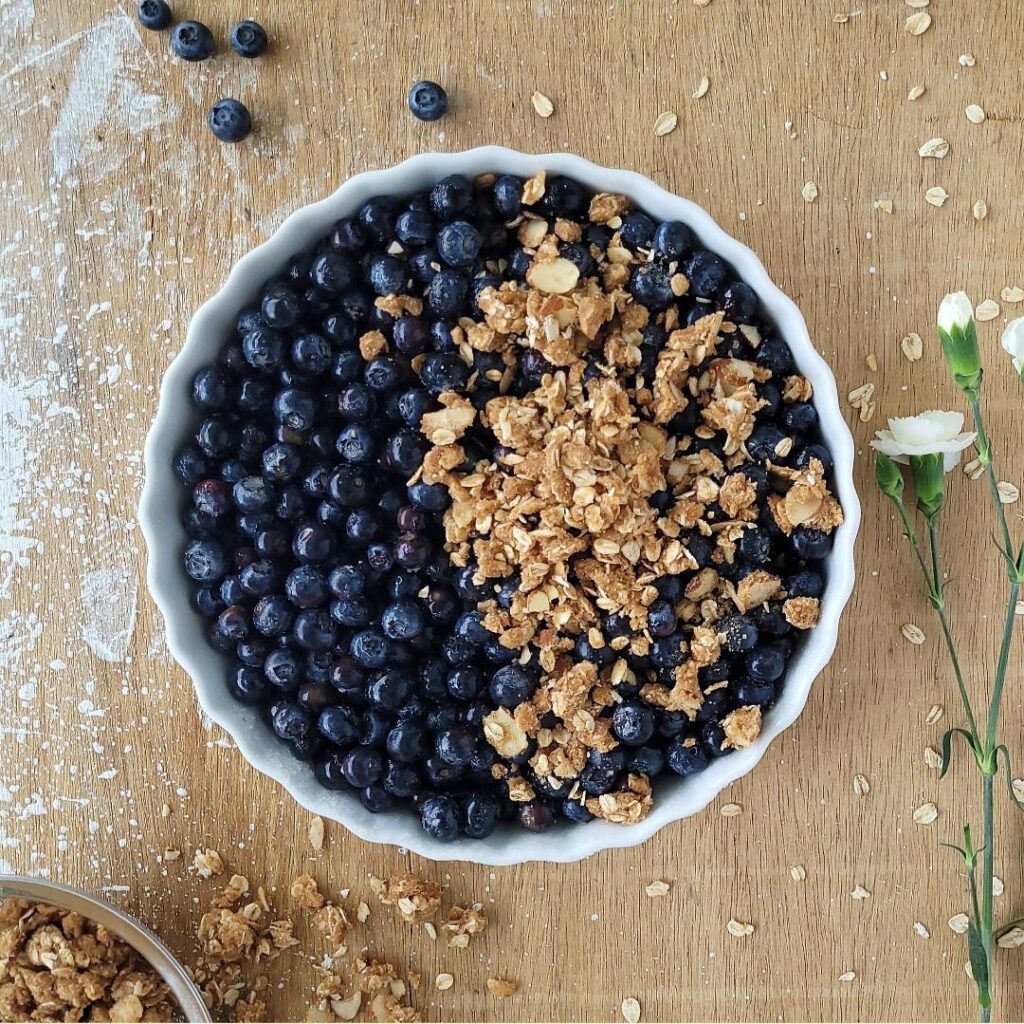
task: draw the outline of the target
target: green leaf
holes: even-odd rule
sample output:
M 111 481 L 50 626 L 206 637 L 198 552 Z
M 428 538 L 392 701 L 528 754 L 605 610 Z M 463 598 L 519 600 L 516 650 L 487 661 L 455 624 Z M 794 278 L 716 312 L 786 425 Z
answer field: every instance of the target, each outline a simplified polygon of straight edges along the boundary
M 1024 918 L 1019 918 L 1002 925 L 997 928 L 994 933 L 994 937 L 997 939 L 1014 928 L 1020 926 L 1024 926 Z
M 944 777 L 947 772 L 951 762 L 952 737 L 956 734 L 962 735 L 977 760 L 978 754 L 978 748 L 974 737 L 963 728 L 955 727 L 947 730 L 942 739 L 942 762 L 940 772 L 940 778 Z
M 974 978 L 978 991 L 978 999 L 980 1006 L 988 1008 L 991 1004 L 991 997 L 989 991 L 989 978 L 988 963 L 978 927 L 973 917 L 969 922 L 968 929 L 968 943 L 969 957 Z
M 1024 813 L 1024 803 L 1018 798 L 1013 786 L 1013 773 L 1010 760 L 1010 756 L 1007 748 L 1003 743 L 995 749 L 995 758 L 997 763 L 1000 752 L 1004 757 L 1008 791 L 1011 799 L 1017 809 Z
M 941 842 L 939 845 L 954 851 L 966 862 L 968 861 L 968 854 L 966 850 L 954 844 L 945 842 Z

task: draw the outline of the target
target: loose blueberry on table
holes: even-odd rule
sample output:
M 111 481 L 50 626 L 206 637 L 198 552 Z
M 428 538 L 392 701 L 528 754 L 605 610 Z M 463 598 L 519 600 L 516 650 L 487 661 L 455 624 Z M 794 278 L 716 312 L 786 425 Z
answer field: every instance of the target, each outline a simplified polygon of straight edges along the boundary
M 225 683 L 237 701 L 260 708 L 274 734 L 330 789 L 353 790 L 372 813 L 411 805 L 433 839 L 486 838 L 502 820 L 542 833 L 557 821 L 636 823 L 650 811 L 656 776 L 688 776 L 757 739 L 803 631 L 817 624 L 827 556 L 843 511 L 827 487 L 832 461 L 819 430 L 810 386 L 748 287 L 681 222 L 658 222 L 617 194 L 592 193 L 570 178 L 539 174 L 526 181 L 510 175 L 450 176 L 414 196 L 372 198 L 263 286 L 256 304 L 242 310 L 217 362 L 195 375 L 192 396 L 201 416 L 175 467 L 188 492 L 184 565 L 211 644 L 230 656 Z

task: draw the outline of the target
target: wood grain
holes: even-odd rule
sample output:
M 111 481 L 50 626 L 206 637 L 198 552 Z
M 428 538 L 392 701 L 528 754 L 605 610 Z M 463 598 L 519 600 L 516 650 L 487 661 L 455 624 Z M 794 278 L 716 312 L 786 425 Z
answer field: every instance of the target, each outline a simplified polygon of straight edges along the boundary
M 305 867 L 331 888 L 367 894 L 366 877 L 407 866 L 448 882 L 452 897 L 486 902 L 493 926 L 469 951 L 449 951 L 376 908 L 367 929 L 376 950 L 432 976 L 449 969 L 455 987 L 417 996 L 429 1019 L 614 1020 L 630 994 L 649 1019 L 961 1020 L 974 1012 L 964 942 L 945 923 L 966 901 L 953 857 L 938 846 L 979 810 L 975 779 L 958 769 L 941 784 L 921 755 L 958 716 L 945 659 L 891 515 L 874 494 L 866 452 L 857 469 L 865 508 L 857 586 L 834 657 L 798 723 L 773 745 L 759 768 L 699 817 L 669 827 L 639 849 L 610 852 L 576 865 L 490 869 L 431 864 L 330 830 L 322 854 L 308 847 L 308 816 L 200 719 L 186 676 L 169 660 L 142 577 L 144 557 L 133 519 L 141 482 L 140 453 L 163 371 L 181 343 L 190 313 L 291 209 L 328 193 L 349 175 L 428 149 L 453 150 L 494 142 L 528 150 L 573 150 L 598 163 L 633 168 L 697 202 L 759 254 L 778 284 L 797 300 L 844 393 L 870 379 L 879 387 L 876 423 L 851 422 L 862 447 L 882 416 L 962 404 L 944 374 L 933 339 L 934 308 L 945 290 L 963 286 L 978 301 L 1022 280 L 1020 22 L 1013 0 L 976 4 L 934 0 L 932 29 L 914 38 L 901 27 L 910 10 L 894 0 L 868 4 L 842 25 L 838 2 L 584 2 L 250 3 L 245 9 L 178 0 L 177 13 L 206 19 L 221 40 L 234 15 L 259 17 L 272 32 L 273 53 L 252 64 L 222 54 L 199 68 L 168 59 L 165 37 L 134 30 L 128 7 L 63 0 L 0 3 L 0 286 L 4 518 L 14 525 L 0 541 L 0 665 L 4 678 L 0 853 L 7 866 L 113 893 L 190 958 L 199 905 L 211 888 L 184 870 L 197 844 L 218 849 L 233 869 L 280 891 Z M 984 692 L 1003 602 L 983 484 L 955 475 L 945 524 L 954 621 L 973 689 Z M 980 327 L 990 419 L 1005 478 L 1020 482 L 1020 390 L 997 346 L 1002 317 Z M 205 112 L 220 95 L 237 95 L 252 107 L 259 134 L 235 149 L 217 144 L 205 126 Z M 999 818 L 1000 916 L 1021 912 L 1020 818 Z M 453 114 L 434 126 L 413 122 L 403 105 L 409 82 L 425 75 L 448 85 Z M 278 1019 L 304 1020 L 313 975 L 296 960 L 270 1007 Z M 1019 952 L 1000 952 L 999 1010 L 1006 1019 L 1024 1015 Z M 1008 692 L 1005 736 L 1020 751 L 1022 675 L 1017 647 Z M 521 992 L 504 1002 L 485 994 L 488 974 L 518 979 Z M 899 338 L 913 329 L 925 339 L 926 358 L 912 365 L 900 355 Z M 916 147 L 939 134 L 952 143 L 947 159 L 921 160 Z M 96 623 L 96 590 L 113 580 L 111 621 Z M 914 826 L 911 811 L 927 799 L 941 808 L 933 827 Z M 667 108 L 679 112 L 679 128 L 656 139 L 652 123 Z M 528 98 L 538 89 L 554 100 L 554 117 L 538 119 Z M 927 642 L 914 648 L 899 635 L 903 621 L 921 624 Z M 669 896 L 651 900 L 642 887 L 658 877 L 673 882 Z M 933 183 L 951 194 L 941 210 L 923 202 Z M 725 932 L 730 917 L 756 925 L 745 940 Z M 972 101 L 989 114 L 979 127 L 963 116 Z M 923 723 L 933 702 L 948 706 L 942 723 Z M 855 772 L 871 780 L 870 794 L 853 795 Z M 164 847 L 181 847 L 183 860 L 161 866 Z M 741 816 L 721 818 L 723 801 L 742 803 Z M 689 99 L 703 74 L 712 84 L 702 100 Z M 970 206 L 986 199 L 989 217 L 976 223 Z M 800 199 L 805 181 L 820 189 L 813 205 Z M 894 200 L 891 216 L 872 206 L 882 193 Z M 912 104 L 906 94 L 919 81 L 928 91 Z

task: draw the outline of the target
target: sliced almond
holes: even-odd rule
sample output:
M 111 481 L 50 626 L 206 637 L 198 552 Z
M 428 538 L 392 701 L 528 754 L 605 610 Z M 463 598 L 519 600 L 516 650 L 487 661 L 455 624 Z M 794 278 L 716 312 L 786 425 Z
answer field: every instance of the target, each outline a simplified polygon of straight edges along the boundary
M 742 812 L 742 808 L 740 804 L 736 803 L 728 803 L 721 806 L 720 813 L 722 817 L 730 818 L 740 815 Z
M 549 118 L 554 113 L 554 104 L 546 95 L 538 91 L 534 91 L 531 96 L 531 102 L 536 113 L 543 118 Z
M 576 264 L 563 257 L 551 257 L 533 264 L 528 270 L 526 275 L 528 283 L 534 287 L 549 294 L 565 294 L 571 291 L 579 281 L 580 271 Z
M 669 111 L 663 111 L 657 118 L 654 124 L 654 134 L 659 137 L 664 136 L 670 133 L 677 127 L 678 119 L 676 113 Z

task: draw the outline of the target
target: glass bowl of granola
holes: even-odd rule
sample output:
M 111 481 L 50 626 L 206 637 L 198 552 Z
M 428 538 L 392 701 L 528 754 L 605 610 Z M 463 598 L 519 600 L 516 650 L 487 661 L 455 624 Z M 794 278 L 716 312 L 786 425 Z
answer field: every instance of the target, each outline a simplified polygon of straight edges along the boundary
M 220 292 L 195 314 L 181 352 L 165 375 L 156 422 L 149 436 L 140 520 L 149 548 L 148 584 L 166 620 L 169 650 L 192 677 L 203 709 L 232 735 L 244 756 L 309 808 L 369 840 L 400 845 L 430 857 L 498 864 L 574 860 L 602 849 L 636 844 L 667 823 L 695 813 L 759 761 L 771 739 L 794 721 L 835 645 L 839 617 L 851 591 L 859 507 L 853 485 L 853 443 L 839 409 L 835 383 L 794 304 L 771 281 L 756 256 L 692 203 L 631 172 L 602 168 L 565 153 L 533 156 L 487 146 L 460 154 L 430 154 L 350 179 L 331 197 L 296 211 L 271 239 L 238 262 Z
M 40 879 L 0 874 L 0 1020 L 52 1020 L 169 1021 L 210 1022 L 211 1016 L 189 975 L 164 943 L 143 925 L 111 904 L 72 887 Z

